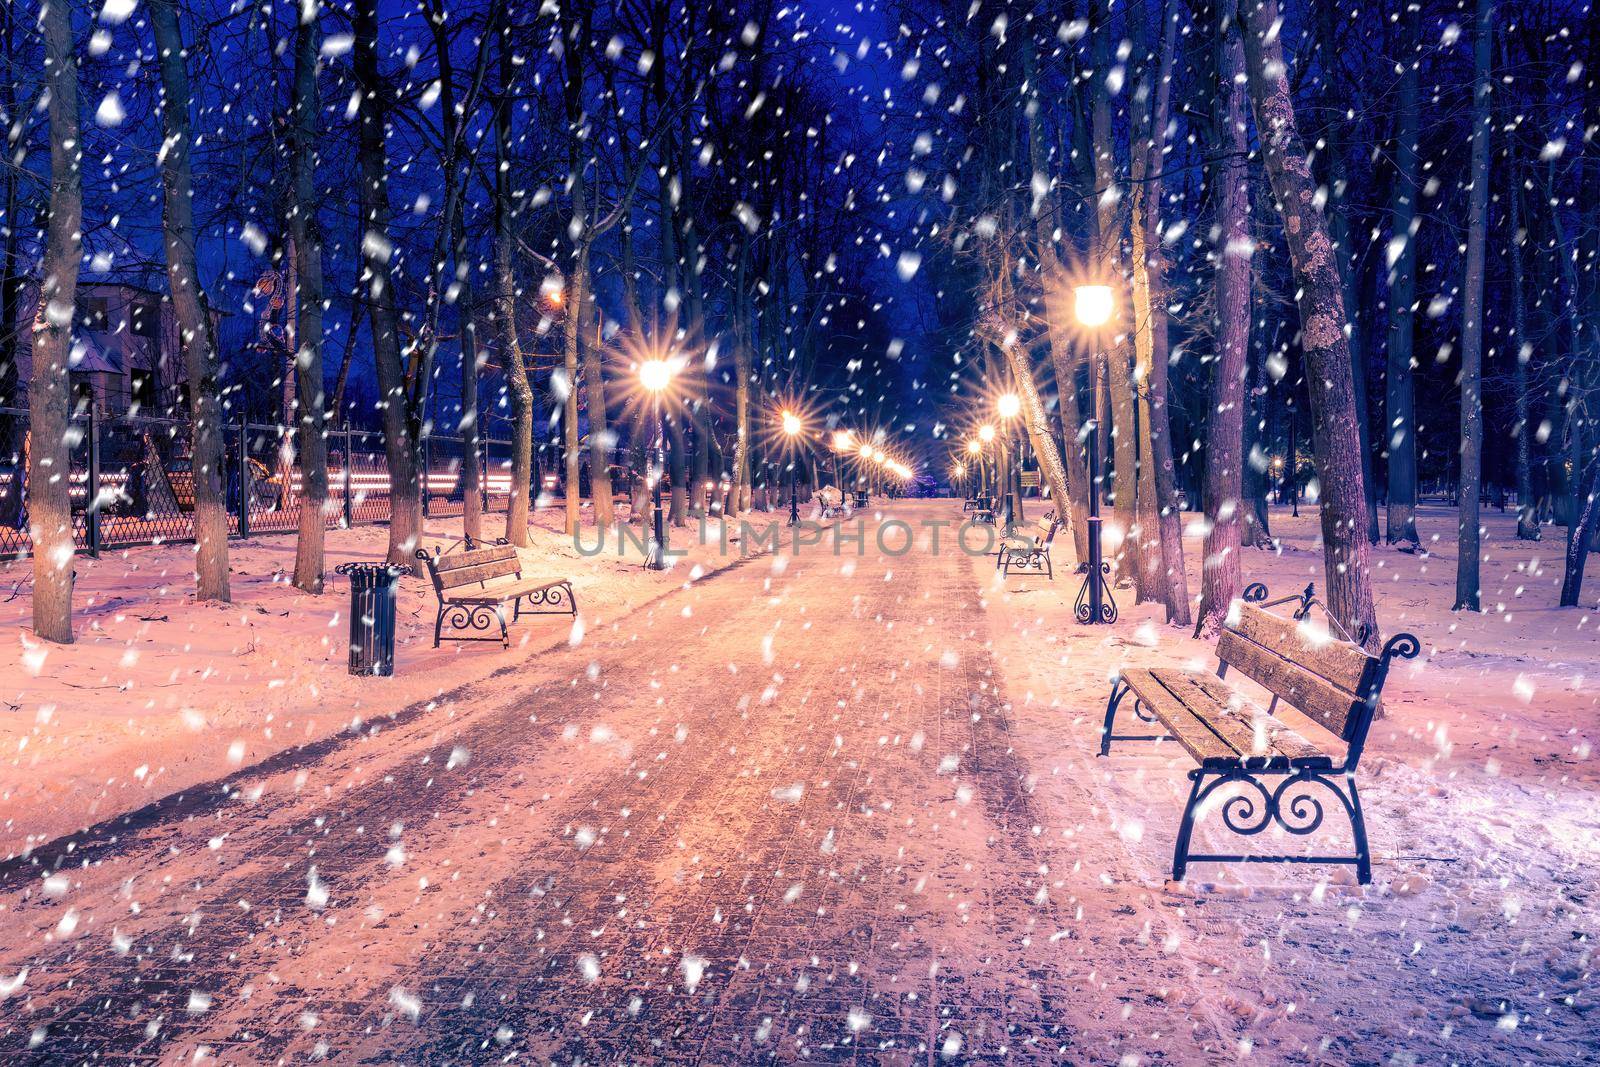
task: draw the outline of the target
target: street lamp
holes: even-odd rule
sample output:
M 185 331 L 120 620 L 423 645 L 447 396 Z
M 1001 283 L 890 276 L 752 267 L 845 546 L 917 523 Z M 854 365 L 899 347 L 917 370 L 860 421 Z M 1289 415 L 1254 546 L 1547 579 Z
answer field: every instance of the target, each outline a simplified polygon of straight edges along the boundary
M 974 490 L 971 495 L 975 505 L 984 488 L 985 474 L 981 456 L 983 446 L 980 441 L 974 438 L 969 438 L 966 443 L 966 450 L 977 470 L 977 480 L 975 485 L 971 486 Z
M 797 486 L 797 457 L 794 446 L 797 438 L 803 428 L 800 417 L 792 411 L 784 410 L 781 419 L 782 430 L 789 442 L 790 461 L 789 465 L 790 495 L 790 511 L 788 525 L 795 526 L 799 523 Z
M 997 411 L 1004 423 L 1006 432 L 1002 442 L 1002 458 L 1005 492 L 1003 508 L 1004 525 L 1008 527 L 1015 522 L 1021 520 L 1021 497 L 1020 476 L 1021 446 L 1013 447 L 1014 442 L 1012 422 L 1020 413 L 1022 403 L 1015 393 L 1005 393 L 997 399 Z
M 1103 367 L 1097 350 L 1090 364 L 1093 384 L 1093 412 L 1087 424 L 1089 480 L 1088 547 L 1089 555 L 1086 581 L 1078 596 L 1075 613 L 1080 624 L 1112 624 L 1117 616 L 1117 610 L 1104 579 L 1110 568 L 1102 559 L 1102 520 L 1100 513 L 1101 476 L 1098 441 Z M 1114 312 L 1114 300 L 1111 287 L 1103 285 L 1080 285 L 1075 288 L 1075 313 L 1080 324 L 1089 330 L 1098 349 L 1099 330 L 1109 322 Z
M 654 443 L 655 461 L 651 472 L 653 513 L 652 528 L 653 535 L 647 554 L 647 569 L 662 570 L 666 568 L 666 537 L 662 501 L 661 481 L 665 470 L 663 414 L 662 410 L 663 394 L 670 384 L 673 372 L 671 364 L 666 359 L 654 358 L 642 362 L 639 371 L 640 384 L 651 397 L 655 424 Z

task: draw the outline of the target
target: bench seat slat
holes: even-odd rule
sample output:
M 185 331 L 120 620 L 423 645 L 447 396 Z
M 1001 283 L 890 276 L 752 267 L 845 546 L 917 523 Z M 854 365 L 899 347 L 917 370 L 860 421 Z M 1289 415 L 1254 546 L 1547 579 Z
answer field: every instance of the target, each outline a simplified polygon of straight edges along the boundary
M 1328 761 L 1327 754 L 1316 745 L 1282 722 L 1270 716 L 1264 708 L 1242 696 L 1214 675 L 1176 669 L 1157 669 L 1152 672 L 1156 680 L 1191 708 L 1200 713 L 1223 738 L 1243 756 L 1282 757 L 1297 762 Z
M 1201 764 L 1216 760 L 1228 761 L 1236 756 L 1236 751 L 1223 740 L 1176 696 L 1156 679 L 1152 671 L 1145 669 L 1123 671 L 1122 677 L 1137 698 L 1165 724 L 1179 742 Z
M 552 581 L 532 580 L 493 585 L 481 590 L 473 590 L 460 595 L 450 594 L 445 598 L 449 601 L 466 603 L 473 602 L 496 603 L 508 602 L 520 596 L 524 596 L 557 587 L 565 587 L 569 584 L 565 578 Z

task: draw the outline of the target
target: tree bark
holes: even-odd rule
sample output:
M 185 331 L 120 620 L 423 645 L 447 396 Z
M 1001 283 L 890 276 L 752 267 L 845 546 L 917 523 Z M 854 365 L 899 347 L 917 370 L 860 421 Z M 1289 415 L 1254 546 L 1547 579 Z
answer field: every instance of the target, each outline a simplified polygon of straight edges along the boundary
M 481 439 L 478 409 L 478 384 L 482 357 L 479 350 L 472 269 L 469 260 L 463 214 L 458 212 L 455 219 L 455 259 L 461 322 L 461 411 L 458 427 L 462 440 L 460 482 L 463 501 L 463 534 L 476 541 L 482 538 L 483 499 L 481 473 Z
M 1140 586 L 1146 596 L 1164 603 L 1167 623 L 1188 627 L 1191 617 L 1182 540 L 1182 520 L 1178 501 L 1167 404 L 1169 355 L 1163 255 L 1161 251 L 1160 206 L 1173 57 L 1178 22 L 1165 5 L 1161 10 L 1160 42 L 1152 86 L 1150 56 L 1143 58 L 1145 73 L 1135 102 L 1142 129 L 1134 144 L 1132 217 L 1135 344 L 1138 363 L 1134 384 L 1144 383 L 1146 394 L 1140 421 L 1140 444 L 1146 461 L 1139 466 L 1137 524 L 1140 531 Z
M 496 102 L 495 127 L 495 159 L 494 319 L 499 350 L 512 406 L 511 481 L 506 520 L 506 539 L 520 548 L 531 545 L 529 530 L 530 510 L 533 493 L 533 429 L 535 414 L 535 398 L 520 343 L 516 317 L 517 306 L 513 259 L 514 232 L 510 167 L 512 90 L 515 74 L 508 27 L 502 27 L 499 48 L 499 98 Z M 572 319 L 576 312 L 569 303 L 567 318 Z
M 157 50 L 162 89 L 163 158 L 160 165 L 164 195 L 163 235 L 170 295 L 179 331 L 190 395 L 192 446 L 193 518 L 196 541 L 195 569 L 198 600 L 230 601 L 228 562 L 228 520 L 223 479 L 225 457 L 215 338 L 207 303 L 198 278 L 190 156 L 193 148 L 189 125 L 190 81 L 174 0 L 152 0 L 147 7 Z M 248 507 L 248 486 L 240 486 L 240 507 Z
M 1414 519 L 1417 493 L 1416 421 L 1414 397 L 1413 352 L 1416 255 L 1417 199 L 1420 187 L 1417 146 L 1419 106 L 1418 72 L 1419 18 L 1418 9 L 1408 6 L 1402 15 L 1403 68 L 1398 92 L 1395 147 L 1396 172 L 1391 207 L 1389 302 L 1389 336 L 1386 383 L 1387 405 L 1387 543 L 1407 542 L 1421 546 Z
M 361 244 L 363 281 L 368 287 L 370 326 L 379 391 L 390 499 L 390 525 L 387 557 L 390 564 L 411 570 L 422 533 L 420 482 L 416 441 L 420 426 L 410 410 L 400 339 L 400 324 L 390 266 L 392 252 L 387 185 L 385 87 L 380 80 L 377 56 L 377 0 L 354 0 L 352 21 L 354 32 L 353 65 L 360 95 L 358 118 L 359 141 L 360 207 L 364 228 Z
M 563 414 L 565 530 L 569 536 L 575 536 L 581 528 L 581 475 L 582 457 L 578 418 L 579 366 L 580 362 L 579 309 L 586 299 L 587 247 L 583 246 L 574 260 L 566 284 L 567 308 L 563 321 L 563 365 L 564 381 Z
M 1491 129 L 1492 0 L 1478 0 L 1475 36 L 1475 71 L 1468 228 L 1463 305 L 1460 435 L 1461 439 L 1461 472 L 1458 499 L 1458 559 L 1454 610 L 1480 611 L 1481 562 L 1480 499 L 1482 467 L 1483 409 L 1481 390 L 1483 334 L 1483 306 Z
M 1110 418 L 1102 413 L 1096 417 L 1101 427 L 1109 427 L 1109 449 L 1102 450 L 1102 457 L 1111 459 L 1113 465 L 1112 496 L 1114 521 L 1122 536 L 1121 547 L 1113 556 L 1114 575 L 1119 577 L 1131 566 L 1137 572 L 1134 502 L 1137 464 L 1137 440 L 1134 430 L 1134 397 L 1128 332 L 1121 330 L 1114 336 L 1103 357 L 1108 368 L 1106 397 Z M 1122 214 L 1119 208 L 1121 193 L 1116 181 L 1112 112 L 1107 75 L 1111 68 L 1111 0 L 1096 0 L 1094 20 L 1094 93 L 1091 117 L 1094 141 L 1096 213 L 1095 259 L 1097 277 L 1108 280 L 1120 276 L 1119 250 Z M 1101 477 L 1100 472 L 1091 472 L 1091 477 Z M 1120 302 L 1120 287 L 1114 286 Z
M 72 599 L 75 550 L 70 498 L 70 456 L 68 440 L 70 402 L 69 363 L 82 238 L 81 145 L 78 109 L 78 75 L 69 5 L 53 1 L 42 6 L 40 20 L 45 46 L 51 168 L 49 206 L 41 271 L 43 276 L 31 343 L 33 365 L 29 391 L 30 422 L 27 499 L 33 562 L 32 620 L 36 637 L 58 643 L 72 643 Z
M 1515 475 L 1517 499 L 1517 536 L 1519 540 L 1537 541 L 1541 539 L 1541 529 L 1535 504 L 1532 475 L 1532 438 L 1529 369 L 1533 348 L 1527 329 L 1525 250 L 1527 232 L 1523 218 L 1523 190 L 1517 161 L 1513 159 L 1513 180 L 1509 196 L 1510 224 L 1512 235 L 1510 254 L 1512 274 L 1513 330 L 1515 346 L 1513 365 Z
M 1240 7 L 1249 87 L 1263 157 L 1284 227 L 1296 284 L 1313 426 L 1313 444 L 1321 487 L 1320 510 L 1329 612 L 1348 633 L 1369 647 L 1379 640 L 1370 580 L 1367 543 L 1363 535 L 1365 507 L 1351 365 L 1342 292 L 1326 221 L 1317 202 L 1317 191 L 1298 132 L 1279 30 L 1282 24 L 1276 0 L 1243 0 Z
M 606 393 L 603 372 L 603 351 L 598 310 L 592 298 L 587 303 L 580 322 L 579 342 L 581 347 L 589 426 L 589 459 L 591 498 L 596 526 L 603 531 L 611 529 L 615 524 L 614 497 L 610 474 L 611 432 L 608 426 Z
M 325 398 L 323 378 L 323 280 L 320 236 L 316 229 L 315 144 L 318 101 L 317 79 L 319 36 L 315 9 L 302 15 L 295 37 L 295 66 L 291 125 L 293 197 L 289 221 L 295 271 L 295 376 L 298 380 L 297 406 L 301 491 L 293 584 L 298 588 L 314 595 L 323 592 L 328 484 Z
M 1205 541 L 1197 635 L 1218 632 L 1242 586 L 1241 524 L 1244 520 L 1246 381 L 1249 358 L 1251 245 L 1249 228 L 1248 149 L 1243 85 L 1244 56 L 1235 21 L 1229 18 L 1227 29 L 1219 27 L 1218 67 L 1219 81 L 1214 123 L 1216 134 L 1218 227 L 1215 282 L 1215 315 L 1216 361 L 1211 384 L 1206 453 L 1204 505 L 1208 526 Z
M 1346 201 L 1347 167 L 1346 119 L 1335 112 L 1328 122 L 1326 134 L 1329 182 L 1328 208 L 1330 235 L 1336 252 L 1349 324 L 1349 336 L 1358 425 L 1361 433 L 1361 450 L 1366 508 L 1366 534 L 1369 544 L 1377 544 L 1380 536 L 1368 403 L 1367 333 L 1360 298 L 1360 286 L 1353 266 L 1354 238 L 1349 217 L 1351 208 Z M 1317 9 L 1319 49 L 1323 57 L 1330 108 L 1342 110 L 1344 87 L 1335 84 L 1331 72 L 1337 59 L 1336 6 L 1331 4 L 1318 4 Z M 1360 86 L 1356 86 L 1353 109 L 1363 111 Z

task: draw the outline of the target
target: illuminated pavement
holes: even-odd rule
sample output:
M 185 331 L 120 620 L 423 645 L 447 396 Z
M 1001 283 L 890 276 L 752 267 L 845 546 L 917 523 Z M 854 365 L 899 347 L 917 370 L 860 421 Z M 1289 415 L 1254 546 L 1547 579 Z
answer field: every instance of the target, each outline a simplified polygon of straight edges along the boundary
M 947 1059 L 1104 1060 L 1130 1009 L 1099 988 L 1086 954 L 1136 962 L 1153 989 L 1170 962 L 1135 929 L 1065 932 L 1086 898 L 1109 915 L 1115 898 L 1087 864 L 1055 870 L 1039 851 L 1027 769 L 1011 751 L 972 563 L 958 554 L 883 556 L 870 541 L 861 559 L 813 550 L 781 571 L 757 558 L 491 679 L 353 734 L 247 771 L 182 800 L 0 872 L 0 1057 L 188 1061 L 203 1047 L 226 1062 L 290 1060 L 480 1062 L 513 1056 L 541 1061 L 841 1059 L 896 1063 Z M 1080 842 L 1074 858 L 1093 861 L 1097 847 Z

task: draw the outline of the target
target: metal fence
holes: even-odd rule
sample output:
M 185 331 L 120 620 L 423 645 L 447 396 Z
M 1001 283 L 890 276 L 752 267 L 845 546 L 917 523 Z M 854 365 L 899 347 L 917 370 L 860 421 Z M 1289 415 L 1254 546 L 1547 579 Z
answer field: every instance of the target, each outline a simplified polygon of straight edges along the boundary
M 108 416 L 89 412 L 72 418 L 69 429 L 69 483 L 75 543 L 90 554 L 117 547 L 194 539 L 190 428 L 187 421 L 130 415 Z M 225 425 L 226 470 L 225 481 L 230 533 L 236 537 L 297 530 L 300 517 L 302 484 L 293 435 L 280 426 L 237 422 Z M 389 480 L 381 434 L 359 430 L 330 430 L 328 436 L 329 501 L 325 519 L 330 528 L 385 522 L 389 519 Z M 431 434 L 421 442 L 424 514 L 431 518 L 462 514 L 463 467 L 468 461 L 479 464 L 481 497 L 486 511 L 505 511 L 510 499 L 510 441 L 480 438 L 477 457 L 469 457 L 462 437 Z M 0 406 L 0 556 L 15 557 L 30 553 L 27 498 L 28 412 Z

